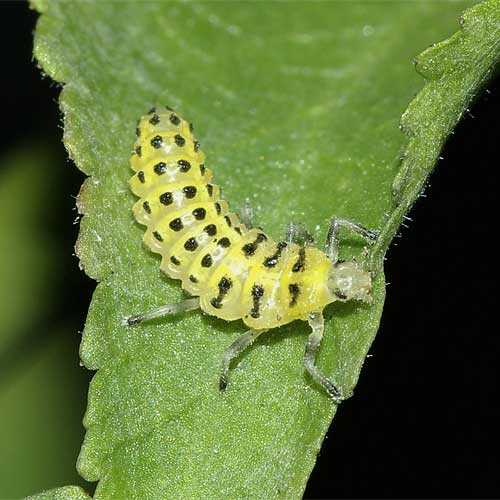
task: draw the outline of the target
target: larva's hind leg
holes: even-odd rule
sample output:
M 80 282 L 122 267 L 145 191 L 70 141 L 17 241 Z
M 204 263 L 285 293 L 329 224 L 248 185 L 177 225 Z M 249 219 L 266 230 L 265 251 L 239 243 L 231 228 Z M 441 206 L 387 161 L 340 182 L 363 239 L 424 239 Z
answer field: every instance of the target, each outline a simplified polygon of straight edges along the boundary
M 126 326 L 132 326 L 142 322 L 166 316 L 174 315 L 200 308 L 200 302 L 199 297 L 196 297 L 179 302 L 165 305 L 155 310 L 126 318 L 122 323 Z
M 324 388 L 332 399 L 337 403 L 342 402 L 345 398 L 341 390 L 331 381 L 324 376 L 319 370 L 316 365 L 316 359 L 320 346 L 324 331 L 324 319 L 321 313 L 311 313 L 308 322 L 312 329 L 312 331 L 307 340 L 306 348 L 304 358 L 304 365 L 306 370 L 316 382 Z
M 224 391 L 227 387 L 229 370 L 231 361 L 235 358 L 248 347 L 263 333 L 267 331 L 267 329 L 260 330 L 250 330 L 238 337 L 228 349 L 224 352 L 221 372 L 219 380 L 219 387 L 220 391 Z
M 375 241 L 378 236 L 377 232 L 367 229 L 349 220 L 338 218 L 331 218 L 326 244 L 326 253 L 331 261 L 334 263 L 338 262 L 339 252 L 339 232 L 342 227 L 344 227 L 358 234 L 371 242 Z
M 314 238 L 308 230 L 304 224 L 291 222 L 287 224 L 286 230 L 286 234 L 285 239 L 287 243 L 294 243 L 298 244 L 302 246 L 307 245 L 314 245 Z

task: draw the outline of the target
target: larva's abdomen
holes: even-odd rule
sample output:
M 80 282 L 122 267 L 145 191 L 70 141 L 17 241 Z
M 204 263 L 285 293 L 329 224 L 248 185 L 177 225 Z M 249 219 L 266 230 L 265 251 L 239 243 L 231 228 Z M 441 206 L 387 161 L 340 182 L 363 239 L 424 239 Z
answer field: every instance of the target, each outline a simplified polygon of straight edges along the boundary
M 247 325 L 257 329 L 272 328 L 296 319 L 306 319 L 308 313 L 333 301 L 325 280 L 332 265 L 325 254 L 313 248 L 304 249 L 294 244 L 276 243 L 259 229 L 248 229 L 220 197 L 220 188 L 212 182 L 212 172 L 204 166 L 205 157 L 192 133 L 192 126 L 168 108 L 152 110 L 137 123 L 137 137 L 130 163 L 135 173 L 130 181 L 131 189 L 139 198 L 133 209 L 136 220 L 147 227 L 143 240 L 147 247 L 162 256 L 160 269 L 170 277 L 182 280 L 182 287 L 193 295 L 200 295 L 200 307 L 209 314 L 228 320 L 242 319 Z

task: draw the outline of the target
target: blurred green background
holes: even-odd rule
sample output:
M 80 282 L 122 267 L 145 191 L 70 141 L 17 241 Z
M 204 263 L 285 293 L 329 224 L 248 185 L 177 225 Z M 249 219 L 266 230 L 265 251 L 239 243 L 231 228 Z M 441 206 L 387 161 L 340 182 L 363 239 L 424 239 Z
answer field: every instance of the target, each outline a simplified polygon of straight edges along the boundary
M 6 71 L 2 72 L 4 111 L 0 160 L 0 342 L 0 499 L 19 498 L 45 489 L 68 484 L 84 484 L 76 473 L 75 464 L 84 433 L 81 421 L 85 410 L 87 389 L 91 373 L 79 366 L 78 347 L 86 312 L 94 284 L 78 268 L 78 261 L 73 255 L 73 246 L 78 232 L 74 197 L 77 193 L 83 177 L 68 161 L 61 140 L 62 133 L 56 100 L 60 90 L 48 79 L 42 78 L 32 59 L 32 34 L 37 16 L 24 2 L 1 2 L 0 7 L 0 34 Z
M 355 401 L 346 401 L 335 420 L 335 439 L 326 440 L 306 492 L 306 498 L 346 497 L 497 497 L 498 431 L 499 403 L 495 396 L 500 337 L 487 323 L 497 321 L 490 303 L 498 292 L 490 270 L 497 253 L 490 235 L 496 225 L 498 173 L 498 136 L 500 132 L 500 82 L 497 77 L 479 99 L 449 141 L 423 201 L 414 209 L 412 226 L 389 252 L 386 269 L 388 293 L 381 329 L 358 382 Z M 79 366 L 78 345 L 94 283 L 80 271 L 72 249 L 77 236 L 75 198 L 84 176 L 69 162 L 62 144 L 61 120 L 56 102 L 60 88 L 39 72 L 32 60 L 32 34 L 37 17 L 26 2 L 0 2 L 0 32 L 3 68 L 1 84 L 3 113 L 0 155 L 0 461 L 0 499 L 18 498 L 63 484 L 82 484 L 88 492 L 93 489 L 76 475 L 75 464 L 84 433 L 81 421 L 85 410 L 88 382 L 93 375 Z M 425 282 L 430 265 L 440 283 Z M 486 244 L 483 250 L 471 249 L 471 240 Z M 425 307 L 414 309 L 424 296 Z
M 27 149 L 17 148 L 0 156 L 0 226 L 8 238 L 4 237 L 0 240 L 0 318 L 0 402 L 1 414 L 0 437 L 0 498 L 17 498 L 41 489 L 59 485 L 62 478 L 73 483 L 78 480 L 74 465 L 83 436 L 83 429 L 80 423 L 85 407 L 85 398 L 89 374 L 79 366 L 78 350 L 79 307 L 75 307 L 73 296 L 63 297 L 60 290 L 79 290 L 75 274 L 76 260 L 70 261 L 71 253 L 63 254 L 69 243 L 64 240 L 59 217 L 61 213 L 70 214 L 60 180 L 67 166 L 62 155 L 50 146 L 34 143 Z

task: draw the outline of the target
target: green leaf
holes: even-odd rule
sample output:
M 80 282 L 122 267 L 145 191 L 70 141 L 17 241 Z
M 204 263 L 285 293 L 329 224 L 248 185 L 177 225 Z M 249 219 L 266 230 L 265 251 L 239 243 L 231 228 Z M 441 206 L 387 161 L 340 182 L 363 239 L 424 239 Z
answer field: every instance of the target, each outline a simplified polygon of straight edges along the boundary
M 72 486 L 68 486 L 59 488 L 43 492 L 39 494 L 28 497 L 24 500 L 89 500 L 90 498 L 80 487 Z
M 121 325 L 122 318 L 184 297 L 177 283 L 160 277 L 158 258 L 141 248 L 142 228 L 133 222 L 130 209 L 135 200 L 128 188 L 128 161 L 137 118 L 155 103 L 168 104 L 193 123 L 215 175 L 233 209 L 239 209 L 248 197 L 256 210 L 257 221 L 277 239 L 289 220 L 305 222 L 323 242 L 331 215 L 350 218 L 383 232 L 370 261 L 376 269 L 404 214 L 418 194 L 446 136 L 498 57 L 498 0 L 490 1 L 472 10 L 462 31 L 420 59 L 420 68 L 432 80 L 425 89 L 426 115 L 415 100 L 403 119 L 410 138 L 407 156 L 400 171 L 400 158 L 406 139 L 398 130 L 399 117 L 422 83 L 409 62 L 425 45 L 452 32 L 464 3 L 405 2 L 401 3 L 306 2 L 282 3 L 97 3 L 36 0 L 35 5 L 44 13 L 37 28 L 35 54 L 44 71 L 65 85 L 60 101 L 65 117 L 65 144 L 78 166 L 89 175 L 77 202 L 84 215 L 77 250 L 86 272 L 100 282 L 90 308 L 81 350 L 84 364 L 97 372 L 91 385 L 85 422 L 87 433 L 78 466 L 86 480 L 100 480 L 95 499 L 222 498 L 300 498 L 336 406 L 304 374 L 302 359 L 307 326 L 296 323 L 268 334 L 240 358 L 224 397 L 216 389 L 222 351 L 245 329 L 240 322 L 229 323 L 194 312 L 131 329 Z M 384 298 L 383 274 L 378 272 L 373 305 L 341 304 L 327 308 L 328 326 L 318 365 L 329 376 L 334 376 L 346 391 L 353 387 L 378 326 Z M 362 241 L 345 236 L 343 257 L 362 256 Z M 444 121 L 440 129 L 430 126 L 429 115 Z M 391 188 L 397 173 L 397 204 Z
M 385 224 L 379 243 L 373 253 L 374 259 L 381 259 L 403 218 L 424 188 L 427 177 L 432 171 L 447 138 L 473 98 L 481 91 L 493 72 L 498 70 L 498 62 L 500 55 L 500 1 L 491 0 L 484 2 L 465 12 L 461 20 L 462 29 L 446 40 L 427 49 L 416 60 L 416 68 L 429 82 L 411 103 L 401 119 L 401 128 L 408 138 L 408 142 L 399 171 L 393 184 L 396 206 Z

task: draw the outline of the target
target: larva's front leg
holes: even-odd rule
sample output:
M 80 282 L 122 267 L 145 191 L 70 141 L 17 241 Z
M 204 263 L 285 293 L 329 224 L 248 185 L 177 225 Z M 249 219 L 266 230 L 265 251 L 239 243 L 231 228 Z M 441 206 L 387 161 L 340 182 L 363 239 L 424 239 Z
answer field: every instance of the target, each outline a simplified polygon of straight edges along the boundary
M 324 376 L 319 370 L 316 365 L 316 361 L 324 331 L 324 319 L 322 313 L 310 313 L 308 322 L 312 329 L 312 331 L 307 340 L 304 358 L 304 367 L 314 380 L 324 388 L 332 399 L 337 403 L 342 402 L 345 398 L 341 390 L 331 381 Z
M 344 227 L 358 234 L 370 242 L 373 242 L 377 239 L 378 235 L 377 231 L 370 230 L 349 220 L 338 218 L 331 218 L 326 244 L 326 253 L 332 263 L 338 262 L 339 252 L 339 237 L 338 235 L 341 228 Z

